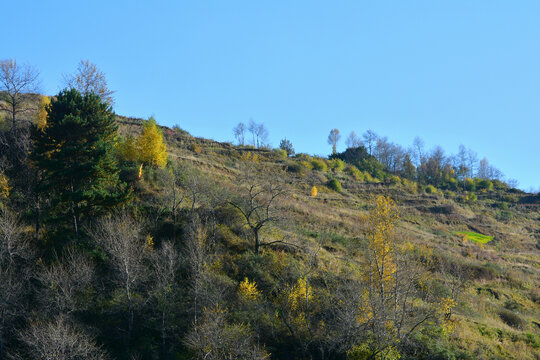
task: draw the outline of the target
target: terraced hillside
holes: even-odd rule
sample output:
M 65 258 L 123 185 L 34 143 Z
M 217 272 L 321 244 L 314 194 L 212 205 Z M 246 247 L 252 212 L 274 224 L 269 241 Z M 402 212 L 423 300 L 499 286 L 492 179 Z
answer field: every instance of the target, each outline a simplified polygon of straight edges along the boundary
M 364 219 L 374 207 L 377 196 L 389 196 L 397 205 L 400 217 L 397 227 L 398 238 L 411 258 L 426 272 L 426 286 L 431 286 L 436 296 L 443 297 L 454 291 L 457 304 L 450 315 L 455 329 L 447 332 L 441 331 L 433 323 L 417 332 L 410 341 L 409 352 L 402 357 L 437 358 L 499 358 L 540 359 L 540 197 L 504 187 L 478 192 L 476 202 L 467 201 L 465 191 L 438 191 L 428 194 L 422 186 L 398 178 L 385 181 L 357 180 L 347 168 L 322 171 L 310 169 L 306 164 L 311 158 L 303 154 L 289 159 L 282 152 L 241 147 L 194 137 L 178 129 L 163 128 L 170 159 L 197 169 L 200 175 L 231 194 L 240 191 L 242 163 L 248 153 L 257 153 L 260 166 L 283 170 L 275 181 L 283 184 L 287 191 L 276 204 L 277 219 L 263 229 L 264 243 L 277 242 L 266 248 L 264 257 L 272 257 L 283 252 L 302 265 L 296 265 L 310 275 L 315 298 L 326 291 L 325 282 L 346 273 L 354 279 L 366 265 L 368 233 Z M 249 236 L 237 229 L 242 218 L 236 218 L 236 225 L 227 220 L 219 228 L 224 253 L 221 266 L 230 277 L 242 279 L 247 269 L 243 263 L 250 245 Z M 259 284 L 269 303 L 273 301 L 272 285 L 264 268 L 257 270 L 251 269 L 250 277 Z M 120 119 L 122 134 L 138 133 L 141 121 L 134 119 Z M 328 188 L 330 178 L 338 180 L 343 187 L 340 192 Z M 314 338 L 326 336 L 321 329 L 306 336 L 315 342 Z M 319 193 L 311 197 L 313 185 Z M 309 269 L 309 261 L 315 261 L 317 265 Z M 310 316 L 319 317 L 314 309 Z M 474 241 L 478 237 L 486 241 Z

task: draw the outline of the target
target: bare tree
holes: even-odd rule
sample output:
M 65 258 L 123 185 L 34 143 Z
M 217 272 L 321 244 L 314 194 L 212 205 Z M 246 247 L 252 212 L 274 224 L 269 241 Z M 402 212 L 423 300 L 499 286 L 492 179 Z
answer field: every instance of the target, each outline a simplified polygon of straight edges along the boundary
M 177 283 L 176 278 L 178 270 L 180 266 L 180 255 L 173 245 L 170 241 L 166 241 L 161 244 L 160 248 L 154 251 L 150 259 L 152 267 L 152 277 L 154 284 L 152 294 L 157 303 L 157 307 L 160 319 L 161 347 L 162 358 L 165 359 L 169 352 L 167 346 L 168 331 L 170 327 L 169 322 L 171 315 L 173 302 L 177 288 Z
M 80 297 L 92 282 L 94 274 L 94 268 L 93 264 L 89 258 L 70 246 L 67 248 L 63 257 L 57 262 L 49 266 L 43 266 L 38 276 L 45 289 L 47 295 L 45 298 L 45 308 L 49 307 L 51 312 L 67 314 L 85 309 L 81 304 Z
M 14 354 L 13 358 L 20 359 L 44 359 L 73 360 L 77 359 L 96 360 L 103 360 L 107 359 L 106 353 L 97 345 L 92 337 L 86 334 L 79 328 L 61 317 L 57 319 L 46 323 L 33 323 L 29 329 L 20 332 L 20 338 L 28 351 L 24 354 Z
M 156 299 L 161 319 L 160 324 L 162 355 L 164 359 L 167 356 L 168 352 L 166 341 L 168 336 L 167 331 L 169 327 L 168 323 L 175 294 L 177 290 L 177 283 L 176 278 L 180 263 L 180 255 L 171 242 L 167 241 L 162 243 L 160 248 L 153 252 L 151 259 L 151 263 L 153 272 L 154 288 L 152 292 L 155 299 Z
M 0 205 L 0 264 L 7 269 L 11 270 L 15 267 L 18 260 L 30 259 L 32 251 L 28 239 L 23 234 L 23 227 L 18 216 L 14 214 L 5 207 Z
M 364 143 L 367 148 L 369 154 L 373 156 L 373 151 L 377 141 L 378 137 L 378 135 L 372 130 L 368 130 L 362 135 L 363 137 Z
M 29 266 L 31 260 L 33 256 L 29 243 L 23 232 L 24 229 L 17 216 L 12 213 L 0 204 L 0 359 L 4 359 L 6 346 L 6 340 L 13 335 L 14 326 L 16 321 L 25 315 L 24 302 L 20 300 L 23 299 L 28 289 L 29 282 L 32 277 Z
M 271 222 L 278 220 L 278 216 L 274 213 L 274 208 L 279 197 L 285 194 L 286 191 L 284 185 L 281 181 L 284 177 L 278 170 L 263 166 L 255 161 L 248 159 L 242 164 L 242 170 L 240 179 L 241 189 L 237 196 L 228 203 L 238 209 L 250 230 L 253 236 L 254 253 L 258 255 L 261 246 L 268 245 L 275 242 L 267 243 L 262 243 L 260 237 L 261 233 L 261 229 Z
M 126 336 L 126 348 L 129 350 L 133 325 L 137 302 L 135 295 L 136 288 L 142 281 L 146 273 L 144 265 L 144 261 L 148 247 L 142 235 L 142 222 L 140 219 L 136 220 L 124 212 L 111 217 L 102 219 L 91 233 L 96 242 L 108 253 L 111 259 L 112 271 L 113 280 L 123 289 L 128 310 L 128 316 Z
M 148 214 L 153 223 L 155 232 L 159 226 L 160 221 L 165 214 L 169 213 L 172 217 L 175 232 L 176 229 L 178 210 L 182 204 L 187 198 L 186 192 L 181 189 L 182 182 L 186 180 L 185 167 L 181 165 L 179 160 L 164 169 L 155 169 L 156 175 L 158 175 L 156 180 L 159 190 L 148 194 L 148 197 L 144 199 L 145 203 L 150 205 Z
M 206 309 L 202 320 L 199 325 L 197 323 L 187 336 L 185 340 L 186 345 L 195 352 L 197 359 L 206 360 L 220 360 L 224 359 L 235 360 L 251 359 L 256 360 L 261 360 L 269 358 L 268 354 L 262 349 L 256 345 L 252 330 L 247 325 L 241 324 L 227 324 L 225 317 L 225 311 L 219 307 L 211 309 Z
M 420 137 L 416 136 L 413 141 L 412 149 L 411 151 L 412 155 L 412 159 L 416 167 L 419 167 L 422 163 L 425 156 L 425 152 L 424 147 L 425 146 L 424 142 Z
M 252 135 L 252 139 L 251 143 L 254 147 L 258 143 L 258 139 L 256 139 L 256 135 L 258 124 L 252 119 L 250 119 L 249 122 L 248 126 L 248 130 L 251 134 Z
M 185 163 L 180 166 L 182 170 L 182 175 L 180 179 L 181 185 L 185 189 L 186 193 L 187 200 L 191 202 L 190 208 L 193 213 L 197 206 L 202 204 L 206 197 L 208 193 L 207 191 L 210 185 L 208 181 L 208 176 L 200 171 L 199 168 L 187 163 Z
M 462 180 L 466 177 L 469 172 L 469 168 L 467 151 L 466 147 L 462 144 L 460 144 L 458 153 L 454 158 L 454 166 L 457 170 L 457 177 L 461 180 Z
M 251 118 L 248 125 L 248 130 L 252 136 L 252 145 L 256 147 L 256 148 L 260 148 L 266 146 L 267 144 L 269 134 L 263 123 L 257 123 Z
M 15 60 L 5 60 L 0 62 L 0 91 L 4 91 L 3 97 L 5 102 L 0 102 L 0 110 L 8 113 L 12 120 L 12 129 L 16 128 L 18 116 L 28 112 L 33 109 L 27 99 L 27 94 L 37 92 L 39 72 L 34 68 L 28 65 L 19 66 Z
M 245 139 L 246 125 L 242 122 L 241 122 L 237 124 L 237 125 L 233 130 L 234 135 L 238 143 L 238 145 L 242 145 L 241 146 L 245 145 Z
M 356 148 L 362 146 L 362 140 L 356 135 L 354 131 L 351 131 L 351 132 L 346 140 L 346 144 L 348 148 Z
M 188 228 L 184 250 L 184 256 L 186 265 L 189 272 L 189 277 L 190 289 L 192 300 L 192 304 L 193 324 L 198 325 L 199 315 L 204 305 L 212 302 L 207 293 L 207 285 L 209 273 L 207 270 L 207 266 L 210 261 L 210 248 L 208 242 L 208 232 L 205 226 L 201 223 L 200 219 L 196 213 L 192 213 Z
M 328 144 L 332 146 L 332 153 L 335 154 L 337 153 L 337 144 L 339 141 L 341 137 L 339 130 L 336 128 L 335 128 L 330 131 L 330 132 L 327 140 Z
M 269 133 L 263 123 L 259 123 L 256 129 L 257 144 L 257 148 L 266 147 L 268 146 L 268 141 Z
M 115 103 L 113 97 L 114 91 L 109 90 L 104 73 L 98 69 L 96 65 L 88 60 L 81 60 L 78 65 L 76 72 L 71 75 L 64 75 L 64 82 L 67 87 L 78 90 L 81 94 L 86 95 L 92 93 L 94 93 L 100 97 L 102 101 L 111 106 Z
M 472 178 L 474 177 L 476 173 L 478 160 L 478 156 L 476 152 L 475 153 L 472 149 L 468 149 L 468 157 L 467 157 L 469 172 L 469 177 Z

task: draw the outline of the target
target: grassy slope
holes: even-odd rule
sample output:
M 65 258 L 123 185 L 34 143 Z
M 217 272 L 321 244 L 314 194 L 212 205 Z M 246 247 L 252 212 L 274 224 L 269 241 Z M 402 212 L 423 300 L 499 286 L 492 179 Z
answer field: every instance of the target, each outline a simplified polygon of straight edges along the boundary
M 278 225 L 280 233 L 290 234 L 294 242 L 308 247 L 319 241 L 322 245 L 321 257 L 331 262 L 340 262 L 347 254 L 348 244 L 353 241 L 362 241 L 363 237 L 359 218 L 371 208 L 377 195 L 388 195 L 396 201 L 401 213 L 400 231 L 413 245 L 418 253 L 434 262 L 443 260 L 458 263 L 470 270 L 472 278 L 460 299 L 456 317 L 458 321 L 457 330 L 451 338 L 459 347 L 486 358 L 494 357 L 531 359 L 540 358 L 540 255 L 540 198 L 517 191 L 479 193 L 477 204 L 472 206 L 459 204 L 456 200 L 460 194 L 430 195 L 409 190 L 400 185 L 373 184 L 357 182 L 344 173 L 332 174 L 340 180 L 343 186 L 343 193 L 334 192 L 324 187 L 330 174 L 314 171 L 299 179 L 291 175 L 291 193 L 279 205 L 290 221 Z M 230 182 L 237 170 L 234 165 L 243 152 L 250 150 L 191 136 L 182 131 L 163 128 L 170 157 L 193 163 L 204 171 Z M 120 118 L 120 134 L 137 134 L 140 130 L 140 120 Z M 492 241 L 482 244 L 467 240 L 455 232 L 473 232 L 493 237 Z M 268 161 L 284 164 L 287 160 L 269 151 L 261 151 L 262 157 Z M 318 186 L 319 195 L 314 198 L 309 196 L 312 185 Z M 504 201 L 508 209 L 502 210 L 500 204 Z M 202 152 L 194 151 L 197 144 Z M 267 238 L 275 235 L 267 233 Z

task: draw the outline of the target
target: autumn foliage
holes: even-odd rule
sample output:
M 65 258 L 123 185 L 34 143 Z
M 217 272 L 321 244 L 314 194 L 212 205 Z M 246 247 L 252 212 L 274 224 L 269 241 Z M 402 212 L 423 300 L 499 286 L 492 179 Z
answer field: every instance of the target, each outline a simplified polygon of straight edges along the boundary
M 136 138 L 130 135 L 127 136 L 117 144 L 117 152 L 122 160 L 127 161 L 138 162 L 138 161 L 160 168 L 164 168 L 167 163 L 166 145 L 164 141 L 162 132 L 158 127 L 154 118 L 152 117 L 144 123 L 142 133 Z
M 379 196 L 376 201 L 376 206 L 369 215 L 363 219 L 366 225 L 369 248 L 369 259 L 370 265 L 368 277 L 371 283 L 378 287 L 383 287 L 387 284 L 392 284 L 394 281 L 393 276 L 396 270 L 395 257 L 395 227 L 399 217 L 396 205 L 394 201 L 388 197 L 383 196 Z
M 138 149 L 140 152 L 140 160 L 150 165 L 162 168 L 166 167 L 167 159 L 166 146 L 163 140 L 163 135 L 161 131 L 158 127 L 154 118 L 152 117 L 143 124 L 143 130 L 137 141 Z

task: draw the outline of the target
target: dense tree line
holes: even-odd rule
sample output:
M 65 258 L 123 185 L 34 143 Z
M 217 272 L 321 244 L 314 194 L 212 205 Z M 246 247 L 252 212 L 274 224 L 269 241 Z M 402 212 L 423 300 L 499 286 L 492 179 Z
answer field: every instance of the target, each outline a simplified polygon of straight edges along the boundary
M 407 149 L 398 144 L 390 142 L 387 137 L 381 137 L 371 130 L 367 130 L 363 135 L 362 140 L 352 131 L 347 139 L 347 150 L 341 153 L 336 152 L 339 130 L 335 129 L 330 131 L 329 142 L 332 146 L 332 154 L 329 158 L 338 158 L 355 165 L 360 171 L 367 171 L 379 179 L 384 179 L 389 174 L 399 175 L 404 178 L 417 181 L 421 184 L 427 184 L 446 189 L 457 190 L 459 184 L 464 189 L 466 181 L 471 179 L 504 181 L 505 177 L 501 171 L 490 164 L 486 158 L 478 160 L 478 155 L 472 150 L 460 145 L 458 153 L 453 155 L 446 155 L 444 150 L 439 145 L 429 151 L 425 149 L 424 141 L 417 136 L 414 140 L 412 145 Z M 508 180 L 509 186 L 516 186 L 515 180 Z

